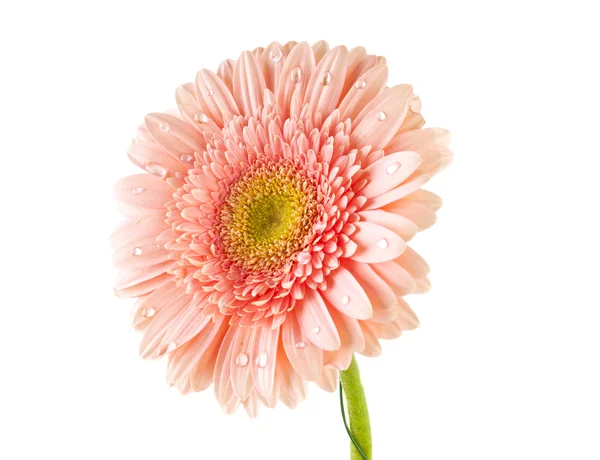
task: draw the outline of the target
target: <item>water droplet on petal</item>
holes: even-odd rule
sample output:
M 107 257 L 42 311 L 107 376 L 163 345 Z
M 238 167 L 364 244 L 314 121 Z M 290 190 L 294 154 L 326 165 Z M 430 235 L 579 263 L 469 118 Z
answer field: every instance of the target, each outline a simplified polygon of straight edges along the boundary
M 132 255 L 137 256 L 141 255 L 142 253 L 143 252 L 141 247 L 135 247 L 132 251 Z
M 166 350 L 167 353 L 169 353 L 176 349 L 177 347 L 176 343 L 173 343 L 169 344 Z
M 344 296 L 342 299 L 342 303 L 345 305 L 347 305 L 348 304 L 350 300 L 349 296 Z
M 271 60 L 275 63 L 279 62 L 281 59 L 283 55 L 281 48 L 273 48 L 270 52 L 269 56 Z
M 165 122 L 161 122 L 159 125 L 159 127 L 162 131 L 167 132 L 168 132 L 170 128 L 169 124 Z
M 148 308 L 144 308 L 141 313 L 143 317 L 148 318 L 150 318 L 154 316 L 156 312 L 155 308 L 149 307 Z
M 145 189 L 141 187 L 137 187 L 131 190 L 134 195 L 138 195 L 141 194 L 144 190 Z
M 304 342 L 300 341 L 295 344 L 295 348 L 300 349 L 302 349 L 306 347 L 306 344 Z
M 382 238 L 377 241 L 376 246 L 381 249 L 386 249 L 388 246 L 388 242 L 386 239 Z
M 235 360 L 236 365 L 240 367 L 244 367 L 248 364 L 249 358 L 247 354 L 242 352 L 238 354 Z
M 214 96 L 214 92 L 210 87 L 207 91 L 207 93 L 209 97 L 213 97 Z
M 358 89 L 363 89 L 366 87 L 366 83 L 367 84 L 365 80 L 359 79 L 361 80 L 357 80 L 354 86 Z
M 192 159 L 191 155 L 187 154 L 182 154 L 180 157 L 181 161 L 186 162 L 186 163 L 191 161 Z
M 310 253 L 304 252 L 300 252 L 297 257 L 298 263 L 303 265 L 309 263 L 311 259 L 311 257 Z
M 299 83 L 302 77 L 302 71 L 301 67 L 297 66 L 292 71 L 290 75 L 290 78 L 293 83 Z
M 384 121 L 387 117 L 388 116 L 384 113 L 386 112 L 379 112 L 377 115 L 377 120 L 380 121 Z
M 396 161 L 390 164 L 386 167 L 386 173 L 390 175 L 395 173 L 401 167 L 401 163 Z
M 316 334 L 320 333 L 321 329 L 319 326 L 316 326 L 313 328 L 313 332 Z
M 268 354 L 265 352 L 260 352 L 256 358 L 255 364 L 260 368 L 264 368 L 267 366 L 268 358 Z
M 206 123 L 208 120 L 208 116 L 205 114 L 201 112 L 199 112 L 194 115 L 194 120 L 199 123 Z
M 329 71 L 324 73 L 322 78 L 321 82 L 323 86 L 327 86 L 330 83 L 331 79 L 331 74 Z
M 145 169 L 150 173 L 162 178 L 166 177 L 167 173 L 167 171 L 165 168 L 158 164 L 152 163 L 146 165 Z

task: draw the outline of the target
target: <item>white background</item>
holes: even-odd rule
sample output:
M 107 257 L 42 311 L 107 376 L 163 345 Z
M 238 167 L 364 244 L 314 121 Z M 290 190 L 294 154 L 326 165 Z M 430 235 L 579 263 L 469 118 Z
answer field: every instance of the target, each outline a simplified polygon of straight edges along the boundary
M 312 387 L 308 399 L 298 410 L 264 410 L 256 421 L 242 413 L 224 416 L 210 391 L 183 397 L 164 383 L 165 362 L 145 362 L 136 355 L 140 336 L 130 328 L 131 302 L 112 297 L 113 270 L 107 237 L 119 220 L 112 198 L 112 183 L 134 170 L 125 154 L 134 129 L 146 113 L 174 106 L 174 89 L 204 67 L 215 69 L 221 60 L 274 41 L 327 39 L 332 45 L 365 46 L 369 52 L 388 56 L 390 84 L 411 83 L 423 101 L 423 113 L 429 125 L 452 130 L 455 163 L 428 186 L 444 198 L 437 225 L 413 241 L 432 266 L 433 292 L 410 300 L 421 319 L 421 328 L 385 345 L 381 358 L 360 360 L 372 416 L 376 460 L 600 459 L 600 340 L 598 188 L 600 100 L 598 62 L 599 31 L 593 2 L 512 1 L 302 1 L 190 2 L 64 1 L 3 2 L 0 8 L 1 276 L 0 352 L 2 357 L 0 404 L 0 458 L 5 459 L 346 459 L 349 446 L 339 415 L 337 396 Z

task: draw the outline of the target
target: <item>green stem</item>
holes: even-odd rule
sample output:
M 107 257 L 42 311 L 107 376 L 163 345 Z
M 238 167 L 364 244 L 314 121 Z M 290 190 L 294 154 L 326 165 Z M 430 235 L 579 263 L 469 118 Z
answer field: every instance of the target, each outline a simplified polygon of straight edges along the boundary
M 352 440 L 350 460 L 372 460 L 372 448 L 371 431 L 368 410 L 364 389 L 361 382 L 359 368 L 355 357 L 353 357 L 350 365 L 347 370 L 340 372 L 340 395 L 342 406 L 342 414 L 345 422 L 345 416 L 343 406 L 342 388 L 345 395 L 347 409 L 350 423 L 349 434 Z M 355 446 L 355 442 L 359 446 L 359 450 Z M 363 456 L 360 451 L 365 455 Z

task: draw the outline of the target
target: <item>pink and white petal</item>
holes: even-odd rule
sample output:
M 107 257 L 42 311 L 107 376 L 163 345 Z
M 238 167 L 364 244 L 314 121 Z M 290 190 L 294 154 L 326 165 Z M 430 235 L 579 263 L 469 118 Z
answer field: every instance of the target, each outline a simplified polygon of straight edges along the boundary
M 395 213 L 405 217 L 415 223 L 419 229 L 420 232 L 432 226 L 436 221 L 437 217 L 435 211 L 425 204 L 413 201 L 409 199 L 402 199 L 385 206 L 383 209 L 389 212 Z
M 319 387 L 325 391 L 329 392 L 333 392 L 337 390 L 338 386 L 339 378 L 339 374 L 338 370 L 333 368 L 327 367 L 323 367 L 323 371 L 320 376 L 315 382 Z
M 396 302 L 396 296 L 390 286 L 367 264 L 355 262 L 347 258 L 343 263 L 346 268 L 351 272 L 360 283 L 370 300 L 373 310 L 373 315 L 370 321 L 381 322 L 390 321 L 395 315 L 394 310 L 394 306 Z
M 159 217 L 151 216 L 150 217 L 142 218 L 132 221 L 127 220 L 123 222 L 114 230 L 109 239 L 111 247 L 115 251 L 125 245 L 140 239 L 144 239 L 153 235 L 157 236 L 165 230 L 170 228 L 165 222 L 165 217 L 163 216 Z
M 378 209 L 376 210 L 368 210 L 359 212 L 358 214 L 362 220 L 386 227 L 396 233 L 406 242 L 413 238 L 418 231 L 418 227 L 410 220 L 400 215 Z
M 116 251 L 113 256 L 113 265 L 118 268 L 130 269 L 147 267 L 163 263 L 169 260 L 169 252 L 156 239 L 157 235 L 152 235 L 141 239 L 125 244 Z
M 348 54 L 347 67 L 346 77 L 344 85 L 340 99 L 340 103 L 349 91 L 349 90 L 355 83 L 358 78 L 357 70 L 360 64 L 364 58 L 367 54 L 365 47 L 358 46 L 360 47 L 355 47 L 349 50 Z
M 135 285 L 133 286 L 121 289 L 115 289 L 114 294 L 119 297 L 126 298 L 138 297 L 149 293 L 168 283 L 172 283 L 173 277 L 170 275 L 165 273 L 149 280 Z
M 224 315 L 216 315 L 213 321 L 210 321 L 202 331 L 202 333 L 197 335 L 189 341 L 169 355 L 169 360 L 167 370 L 167 376 L 170 381 L 176 382 L 185 377 L 190 376 L 194 369 L 214 342 L 220 343 L 227 327 L 224 323 Z
M 360 193 L 368 198 L 376 197 L 390 191 L 395 188 L 407 179 L 417 168 L 422 161 L 418 153 L 410 151 L 402 151 L 387 155 L 367 167 L 364 171 L 360 178 L 365 179 L 369 181 Z
M 304 99 L 304 103 L 308 105 L 314 115 L 320 113 L 324 120 L 336 107 L 343 87 L 346 69 L 346 65 L 348 50 L 343 46 L 339 46 L 331 50 L 321 59 L 312 75 L 307 87 Z
M 399 264 L 416 280 L 425 276 L 429 274 L 430 270 L 429 266 L 425 260 L 415 251 L 408 246 L 406 250 L 402 255 L 394 261 Z
M 388 68 L 385 66 L 376 66 L 368 71 L 354 82 L 352 82 L 348 92 L 339 105 L 340 115 L 340 120 L 346 120 L 347 118 L 354 119 L 367 104 L 376 97 L 385 86 L 388 75 Z
M 253 384 L 251 376 L 252 355 L 251 344 L 251 339 L 254 329 L 249 327 L 239 327 L 233 340 L 230 366 L 231 368 L 231 382 L 235 393 L 240 400 L 244 401 L 249 397 L 253 390 Z
M 245 51 L 240 56 L 234 68 L 233 83 L 234 96 L 238 106 L 244 115 L 257 117 L 258 113 L 258 108 L 262 105 L 264 92 L 266 88 L 265 79 L 259 64 L 256 58 L 252 53 Z
M 361 221 L 354 224 L 356 231 L 352 234 L 350 238 L 357 246 L 356 252 L 350 257 L 358 262 L 373 263 L 383 262 L 394 259 L 400 255 L 405 250 L 406 244 L 397 234 L 385 227 L 369 222 Z
M 400 326 L 404 330 L 411 330 L 415 329 L 419 327 L 420 323 L 417 316 L 404 299 L 398 299 L 398 302 L 396 306 L 397 314 L 397 320 Z
M 400 133 L 394 136 L 386 147 L 387 151 L 402 150 L 412 150 L 417 152 L 422 157 L 423 161 L 419 169 L 427 173 L 433 174 L 443 169 L 451 163 L 453 156 L 452 152 L 447 148 L 451 138 L 450 133 L 446 130 L 439 128 L 427 128 L 425 129 L 418 129 Z
M 393 261 L 382 262 L 384 263 L 372 264 L 370 265 L 380 278 L 383 279 L 394 292 L 397 297 L 408 295 L 414 292 L 416 286 L 414 278 L 399 264 Z
M 295 316 L 296 315 L 288 315 L 286 321 L 282 326 L 282 334 L 281 338 L 286 355 L 295 371 L 306 380 L 310 381 L 314 381 L 321 375 L 323 364 L 323 354 L 322 349 L 313 344 L 303 332 Z
M 284 404 L 291 408 L 295 408 L 299 402 L 303 401 L 306 397 L 307 389 L 306 381 L 298 374 L 291 364 L 286 355 L 283 344 L 278 347 L 277 356 L 277 364 L 275 370 L 275 378 L 276 384 L 279 390 L 279 397 Z M 283 333 L 282 340 L 283 342 Z
M 151 113 L 145 116 L 145 123 L 148 130 L 155 141 L 175 158 L 179 159 L 184 155 L 189 155 L 193 157 L 195 151 L 202 151 L 205 146 L 205 141 L 201 134 L 199 133 L 187 123 L 173 116 L 160 113 Z
M 316 63 L 319 63 L 324 56 L 326 55 L 329 50 L 329 45 L 326 41 L 322 40 L 317 42 L 312 46 L 312 49 Z
M 231 380 L 231 361 L 234 349 L 233 344 L 238 331 L 238 326 L 231 326 L 226 333 L 223 339 L 217 358 L 214 369 L 214 374 L 213 379 L 216 399 L 223 408 L 234 406 L 238 407 L 232 402 L 233 398 L 237 399 L 239 405 L 239 399 L 235 394 Z
M 166 347 L 161 347 L 162 340 L 170 326 L 172 321 L 177 317 L 183 308 L 187 308 L 191 299 L 191 296 L 181 291 L 177 291 L 171 301 L 161 310 L 145 332 L 143 339 L 140 345 L 140 354 L 142 358 L 154 358 L 162 354 L 167 351 Z
M 412 294 L 421 294 L 429 292 L 431 288 L 431 284 L 427 276 L 422 277 L 415 280 L 416 286 L 415 290 Z
M 263 74 L 265 79 L 266 87 L 276 95 L 283 67 L 286 59 L 285 56 L 288 52 L 277 42 L 272 42 L 265 50 L 259 60 Z
M 241 114 L 230 90 L 219 76 L 207 69 L 203 69 L 197 73 L 195 83 L 195 91 L 198 102 L 204 113 L 216 123 L 220 128 L 235 115 Z
M 269 327 L 255 327 L 253 333 L 251 343 L 251 355 L 252 359 L 251 366 L 251 373 L 255 390 L 262 396 L 267 399 L 271 399 L 273 395 L 274 387 L 275 368 L 277 359 L 277 349 L 279 341 L 280 328 L 272 329 Z
M 285 60 L 281 73 L 276 94 L 278 103 L 282 109 L 284 116 L 289 115 L 291 106 L 292 97 L 296 91 L 298 97 L 302 100 L 309 82 L 309 78 L 314 71 L 316 65 L 312 51 L 308 43 L 302 42 L 295 46 Z
M 180 160 L 176 159 L 163 148 L 155 142 L 138 142 L 131 145 L 128 150 L 128 157 L 134 164 L 142 169 L 163 179 L 172 176 L 176 173 L 184 172 L 186 168 Z
M 420 173 L 418 174 L 413 174 L 410 179 L 397 187 L 383 194 L 370 199 L 363 207 L 363 209 L 378 209 L 408 196 L 416 191 L 428 181 L 432 177 L 426 173 Z
M 221 348 L 222 342 L 229 327 L 226 321 L 223 321 L 221 326 L 217 334 L 201 357 L 196 363 L 190 373 L 190 381 L 193 391 L 202 391 L 208 388 L 213 383 L 214 371 L 218 354 Z
M 370 321 L 362 321 L 360 325 L 365 339 L 365 348 L 360 353 L 361 355 L 369 357 L 375 357 L 381 355 L 382 351 L 382 348 L 376 335 L 370 327 L 369 328 Z
M 336 369 L 341 371 L 346 370 L 349 366 L 351 362 L 353 356 L 353 352 L 348 348 L 343 346 L 339 350 L 333 351 L 324 351 L 324 361 L 325 365 L 331 368 Z
M 295 309 L 296 317 L 304 335 L 313 343 L 324 350 L 337 350 L 340 346 L 340 337 L 333 321 L 328 311 L 327 307 L 320 294 L 316 291 L 311 289 L 307 289 L 305 294 L 304 299 L 297 301 Z
M 371 317 L 373 312 L 370 301 L 364 290 L 352 274 L 343 267 L 340 266 L 327 277 L 327 288 L 321 292 L 322 297 L 332 306 L 344 314 L 356 319 L 367 319 Z
M 424 204 L 431 208 L 434 212 L 440 209 L 443 203 L 442 199 L 436 194 L 424 189 L 420 189 L 406 196 L 406 199 L 416 202 Z
M 167 261 L 162 263 L 141 268 L 129 268 L 121 270 L 118 275 L 114 285 L 115 289 L 123 289 L 132 287 L 146 282 L 162 274 L 167 272 L 170 267 L 176 265 L 176 262 L 172 261 Z
M 158 314 L 169 302 L 171 298 L 173 298 L 175 291 L 179 290 L 183 293 L 184 289 L 177 286 L 176 282 L 171 282 L 161 286 L 149 294 L 139 298 L 135 303 L 136 311 L 133 320 L 133 327 L 137 330 L 144 330 Z
M 369 323 L 369 327 L 379 339 L 391 340 L 400 337 L 402 334 L 402 329 L 399 323 L 398 318 L 396 318 L 390 322 L 382 323 L 375 323 L 373 322 Z
M 166 215 L 165 204 L 172 199 L 173 189 L 164 181 L 150 174 L 138 174 L 125 177 L 115 184 L 114 191 L 114 196 L 119 203 L 125 205 L 128 213 L 126 216 L 136 219 L 145 216 L 150 217 L 149 213 L 156 211 L 164 211 Z
M 209 323 L 212 323 L 212 318 L 203 314 L 203 309 L 193 306 L 192 298 L 190 297 L 188 306 L 185 308 L 173 319 L 162 340 L 161 347 L 166 347 L 171 350 L 175 350 L 182 345 L 188 342 L 197 335 L 202 333 Z
M 371 146 L 373 151 L 381 149 L 390 141 L 400 126 L 406 114 L 409 102 L 412 96 L 412 87 L 409 85 L 400 85 L 382 90 L 376 98 L 364 108 L 353 123 L 353 129 L 351 137 L 352 145 L 358 148 L 369 145 Z
M 218 69 L 217 74 L 228 88 L 231 93 L 233 90 L 233 73 L 235 64 L 235 60 L 227 59 L 220 64 Z
M 260 404 L 259 403 L 259 399 L 256 393 L 253 393 L 244 400 L 242 404 L 246 412 L 250 418 L 255 418 L 258 416 Z

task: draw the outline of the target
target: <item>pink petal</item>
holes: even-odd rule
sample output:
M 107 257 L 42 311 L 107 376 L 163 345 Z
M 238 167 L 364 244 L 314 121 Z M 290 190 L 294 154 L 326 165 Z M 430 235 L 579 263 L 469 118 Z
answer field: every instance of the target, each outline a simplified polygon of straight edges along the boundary
M 169 260 L 169 252 L 164 248 L 162 244 L 157 243 L 156 234 L 142 239 L 128 243 L 116 251 L 113 257 L 113 265 L 118 268 L 126 268 L 130 269 L 147 267 L 165 262 Z
M 234 347 L 233 344 L 238 330 L 238 326 L 231 326 L 226 333 L 220 347 L 215 364 L 213 377 L 215 393 L 216 398 L 220 405 L 224 408 L 234 409 L 237 405 L 234 400 L 237 400 L 239 405 L 239 400 L 234 392 L 231 380 L 231 361 Z
M 308 104 L 313 114 L 321 113 L 323 120 L 336 108 L 343 86 L 346 68 L 345 68 L 348 53 L 346 47 L 340 46 L 328 52 L 319 63 L 312 75 L 307 87 L 303 103 Z
M 376 273 L 392 288 L 397 297 L 404 296 L 413 293 L 416 285 L 412 276 L 399 264 L 393 261 L 389 261 L 376 264 L 371 264 L 371 266 Z
M 266 87 L 276 95 L 280 80 L 280 76 L 286 60 L 285 56 L 287 53 L 279 43 L 273 42 L 264 51 L 260 58 L 260 63 L 262 71 L 264 75 Z
M 262 105 L 263 98 L 263 94 L 266 88 L 265 79 L 257 59 L 249 52 L 245 50 L 240 56 L 235 66 L 233 78 L 233 86 L 235 99 L 242 112 L 247 115 L 256 117 L 258 113 L 258 107 Z
M 231 59 L 227 59 L 220 64 L 218 69 L 217 74 L 225 84 L 231 93 L 233 90 L 233 74 L 235 62 Z
M 179 288 L 175 282 L 171 282 L 166 284 L 165 284 L 144 297 L 140 297 L 136 303 L 136 312 L 133 321 L 133 327 L 137 330 L 144 330 L 149 324 L 168 303 L 176 290 L 184 291 L 184 288 Z
M 395 259 L 405 250 L 406 244 L 397 234 L 385 227 L 373 223 L 360 221 L 355 224 L 356 232 L 352 234 L 351 238 L 358 246 L 356 251 L 351 258 L 359 262 L 376 263 Z
M 366 179 L 370 182 L 362 189 L 360 193 L 368 198 L 372 198 L 380 195 L 393 189 L 406 180 L 417 168 L 421 162 L 421 158 L 417 153 L 410 151 L 403 151 L 387 155 L 376 161 L 365 169 L 361 179 Z
M 414 175 L 414 173 L 410 180 L 391 190 L 380 195 L 370 199 L 363 207 L 363 209 L 377 209 L 387 205 L 388 204 L 408 196 L 416 191 L 432 177 L 427 174 L 422 174 Z
M 270 397 L 274 389 L 274 379 L 278 345 L 280 332 L 279 328 L 273 329 L 266 327 L 255 327 L 253 333 L 251 354 L 252 358 L 251 367 L 252 378 L 255 388 L 259 394 L 266 398 Z
M 340 119 L 344 120 L 348 118 L 354 119 L 359 113 L 371 100 L 375 98 L 384 87 L 387 80 L 388 70 L 386 66 L 381 65 L 371 69 L 355 80 L 351 85 L 348 92 L 340 104 L 339 108 L 340 112 Z
M 378 209 L 379 210 L 368 210 L 359 212 L 358 214 L 362 220 L 383 226 L 389 229 L 397 234 L 406 242 L 413 238 L 418 231 L 418 227 L 410 220 L 400 215 Z
M 159 210 L 165 210 L 165 204 L 172 199 L 173 189 L 164 181 L 150 174 L 138 174 L 123 178 L 114 186 L 114 195 L 116 200 L 128 206 L 128 211 L 127 215 L 135 218 L 140 217 L 149 212 Z M 136 209 L 139 215 L 134 212 Z
M 372 322 L 367 321 L 365 322 L 361 322 L 361 327 L 365 340 L 365 347 L 360 354 L 369 357 L 375 357 L 381 355 L 382 349 L 378 339 L 376 335 L 373 331 L 368 325 Z
M 176 262 L 170 260 L 162 263 L 141 268 L 134 268 L 124 269 L 120 271 L 115 282 L 114 287 L 118 290 L 133 287 L 141 284 L 167 272 L 168 269 L 176 264 Z
M 418 319 L 415 313 L 406 302 L 404 299 L 398 299 L 398 302 L 396 306 L 397 314 L 398 312 L 397 320 L 399 324 L 403 330 L 411 330 L 417 328 L 420 324 Z
M 210 343 L 208 347 L 194 366 L 190 374 L 190 381 L 193 391 L 202 391 L 208 388 L 213 383 L 214 371 L 218 354 L 221 348 L 222 342 L 226 333 L 229 329 L 227 322 L 223 321 L 221 326 L 215 337 Z
M 435 223 L 437 218 L 434 210 L 427 205 L 422 203 L 412 201 L 408 199 L 403 199 L 386 205 L 384 209 L 389 212 L 396 213 L 409 219 L 417 225 L 420 231 L 427 229 Z
M 279 346 L 277 353 L 277 364 L 275 369 L 276 377 L 275 375 L 276 384 L 279 390 L 279 397 L 285 405 L 291 408 L 295 408 L 297 404 L 305 399 L 307 390 L 307 386 L 305 381 L 294 369 L 287 357 L 283 346 Z M 283 331 L 282 333 L 282 342 L 283 340 Z M 319 366 L 319 374 L 321 366 Z
M 149 280 L 135 285 L 130 287 L 119 289 L 115 289 L 115 295 L 119 297 L 126 298 L 139 297 L 139 296 L 147 294 L 164 285 L 173 282 L 173 277 L 170 275 L 165 273 Z
M 240 400 L 247 400 L 253 389 L 253 384 L 250 371 L 252 363 L 251 337 L 253 333 L 253 328 L 247 327 L 239 327 L 232 343 L 233 350 L 231 354 L 231 360 L 230 364 L 231 370 L 231 382 L 235 393 Z
M 324 56 L 326 55 L 329 50 L 329 46 L 327 42 L 323 40 L 316 42 L 312 47 L 312 49 L 316 63 L 319 63 Z
M 200 107 L 204 110 L 206 115 L 220 127 L 234 116 L 240 114 L 237 104 L 229 89 L 221 79 L 214 73 L 209 70 L 203 69 L 197 73 L 195 83 L 196 96 Z
M 193 157 L 195 151 L 201 152 L 204 149 L 205 143 L 201 135 L 186 122 L 170 115 L 159 113 L 150 113 L 145 118 L 145 124 L 148 131 L 156 142 L 174 157 L 180 159 L 182 155 L 189 155 Z
M 338 370 L 333 368 L 323 367 L 323 371 L 319 378 L 315 382 L 319 387 L 325 391 L 329 392 L 333 392 L 337 390 L 338 386 L 339 378 L 339 374 Z
M 120 248 L 125 245 L 134 241 L 155 235 L 157 236 L 169 227 L 165 222 L 165 217 L 149 217 L 147 218 L 142 218 L 132 222 L 128 220 L 119 225 L 111 235 L 110 240 L 111 247 L 115 250 Z
M 325 350 L 337 350 L 340 346 L 340 338 L 326 306 L 320 294 L 316 291 L 311 289 L 307 289 L 303 300 L 297 301 L 295 309 L 296 316 L 303 332 L 310 341 L 319 347 Z
M 180 161 L 176 159 L 159 145 L 154 142 L 138 142 L 131 145 L 128 150 L 128 156 L 132 162 L 142 169 L 155 175 L 161 178 L 173 175 L 178 172 L 183 172 L 187 169 Z
M 385 89 L 364 108 L 353 123 L 354 128 L 351 137 L 351 141 L 354 146 L 359 147 L 370 145 L 373 151 L 382 149 L 394 135 L 397 130 L 400 126 L 408 108 L 408 104 L 412 96 L 412 88 L 408 85 L 399 85 L 394 87 Z
M 310 47 L 306 42 L 302 42 L 294 47 L 286 59 L 282 70 L 276 94 L 278 103 L 282 109 L 285 116 L 289 115 L 293 92 L 297 90 L 297 97 L 303 99 L 311 76 L 315 68 L 315 63 L 314 56 Z
M 322 350 L 311 342 L 307 336 L 303 333 L 295 315 L 288 315 L 286 321 L 282 326 L 282 342 L 287 356 L 295 371 L 308 381 L 315 381 L 320 375 L 322 371 L 323 361 L 323 354 Z
M 320 293 L 331 305 L 341 312 L 353 318 L 362 319 L 369 319 L 372 315 L 372 308 L 368 297 L 353 275 L 343 267 L 339 267 L 327 277 L 327 288 Z

